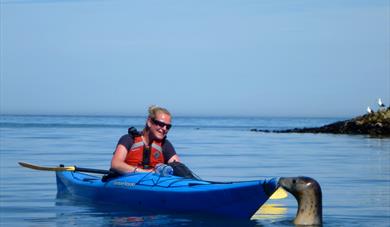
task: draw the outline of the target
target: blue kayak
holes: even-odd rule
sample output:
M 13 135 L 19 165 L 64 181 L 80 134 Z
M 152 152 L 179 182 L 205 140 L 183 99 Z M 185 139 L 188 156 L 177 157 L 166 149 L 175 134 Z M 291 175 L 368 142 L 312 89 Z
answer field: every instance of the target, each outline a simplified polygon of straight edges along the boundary
M 242 218 L 249 219 L 268 199 L 278 187 L 278 178 L 273 178 L 264 180 L 235 182 L 212 182 L 185 178 L 174 176 L 162 176 L 152 173 L 135 173 L 126 175 L 103 182 L 100 177 L 83 173 L 70 171 L 58 171 L 56 174 L 58 194 L 67 194 L 77 199 L 84 199 L 93 202 L 124 206 L 132 210 L 171 213 L 194 213 L 198 214 L 223 216 L 233 218 Z

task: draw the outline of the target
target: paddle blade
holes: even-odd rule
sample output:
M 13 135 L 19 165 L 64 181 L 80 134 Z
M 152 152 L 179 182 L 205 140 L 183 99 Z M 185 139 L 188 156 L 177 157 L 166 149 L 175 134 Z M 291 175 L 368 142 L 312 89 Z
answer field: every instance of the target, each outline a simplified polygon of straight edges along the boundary
M 18 162 L 19 164 L 20 165 L 24 167 L 37 170 L 50 171 L 75 171 L 76 167 L 75 166 L 61 167 L 48 167 L 40 166 L 24 162 Z
M 283 188 L 279 187 L 272 195 L 270 198 L 271 199 L 283 199 L 288 197 L 288 194 Z

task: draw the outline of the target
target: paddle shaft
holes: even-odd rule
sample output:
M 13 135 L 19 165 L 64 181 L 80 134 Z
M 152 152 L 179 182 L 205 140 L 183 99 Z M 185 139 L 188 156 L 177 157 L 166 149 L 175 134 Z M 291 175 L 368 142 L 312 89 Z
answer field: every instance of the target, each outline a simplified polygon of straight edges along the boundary
M 75 166 L 75 171 L 84 172 L 92 173 L 103 174 L 107 174 L 111 172 L 107 170 L 98 169 L 84 168 Z
M 50 171 L 75 171 L 91 173 L 104 174 L 109 174 L 110 172 L 111 171 L 99 169 L 85 168 L 73 166 L 67 166 L 61 165 L 57 167 L 52 167 L 40 166 L 29 163 L 23 162 L 18 162 L 19 164 L 20 165 L 24 167 L 37 170 Z

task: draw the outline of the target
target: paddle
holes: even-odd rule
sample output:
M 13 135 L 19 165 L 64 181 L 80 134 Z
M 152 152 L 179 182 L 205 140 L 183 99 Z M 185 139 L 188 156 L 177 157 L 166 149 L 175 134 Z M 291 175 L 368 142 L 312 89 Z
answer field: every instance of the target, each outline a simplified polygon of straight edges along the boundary
M 98 169 L 84 168 L 74 166 L 70 166 L 60 167 L 62 166 L 56 167 L 48 167 L 40 166 L 24 162 L 18 162 L 19 164 L 20 165 L 24 167 L 37 170 L 52 171 L 75 171 L 91 173 L 103 174 L 107 174 L 110 172 L 107 170 Z

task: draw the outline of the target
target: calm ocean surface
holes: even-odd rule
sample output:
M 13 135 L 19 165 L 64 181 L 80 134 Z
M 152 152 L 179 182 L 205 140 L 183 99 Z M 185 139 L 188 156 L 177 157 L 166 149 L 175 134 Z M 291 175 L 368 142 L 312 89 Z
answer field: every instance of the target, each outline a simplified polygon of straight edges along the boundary
M 173 120 L 174 125 L 168 137 L 175 147 L 183 162 L 202 178 L 207 180 L 228 181 L 253 180 L 276 176 L 294 176 L 305 175 L 316 179 L 322 185 L 324 222 L 324 226 L 390 226 L 390 139 L 381 139 L 364 136 L 357 136 L 322 134 L 282 134 L 251 132 L 250 129 L 280 129 L 319 126 L 343 119 L 329 118 L 266 118 L 178 117 Z M 25 161 L 44 166 L 75 165 L 82 167 L 108 169 L 112 153 L 120 136 L 126 133 L 129 126 L 135 126 L 140 130 L 145 122 L 145 117 L 97 117 L 75 116 L 15 116 L 1 115 L 0 120 L 0 226 L 187 226 L 291 226 L 297 207 L 295 199 L 291 196 L 282 200 L 269 200 L 267 204 L 268 210 L 257 213 L 251 220 L 234 222 L 220 218 L 208 218 L 193 216 L 150 214 L 141 214 L 109 208 L 102 208 L 79 202 L 56 198 L 55 172 L 39 171 L 19 167 L 17 161 Z

